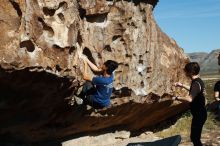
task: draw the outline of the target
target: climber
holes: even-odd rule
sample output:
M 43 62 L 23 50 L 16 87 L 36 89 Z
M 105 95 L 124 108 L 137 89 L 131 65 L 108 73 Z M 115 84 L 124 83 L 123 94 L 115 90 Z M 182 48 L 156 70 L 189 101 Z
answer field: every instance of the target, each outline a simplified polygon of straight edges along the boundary
M 175 100 L 186 101 L 190 103 L 190 109 L 192 116 L 191 133 L 190 137 L 192 142 L 193 142 L 194 146 L 202 146 L 201 139 L 200 141 L 202 129 L 205 122 L 207 118 L 207 113 L 205 105 L 206 102 L 204 94 L 205 93 L 205 89 L 203 81 L 200 79 L 199 74 L 200 68 L 197 62 L 191 62 L 187 64 L 186 63 L 185 69 L 184 69 L 187 76 L 191 78 L 192 82 L 190 87 L 181 83 L 178 82 L 173 85 L 180 87 L 181 87 L 189 91 L 189 95 L 185 97 L 180 97 L 178 96 L 173 98 L 173 100 Z
M 82 100 L 83 98 L 83 104 L 87 104 L 95 108 L 99 108 L 108 107 L 110 104 L 110 97 L 112 93 L 114 76 L 113 71 L 118 67 L 118 63 L 112 60 L 107 60 L 101 67 L 101 68 L 98 67 L 94 64 L 84 55 L 82 55 L 81 58 L 84 62 L 84 66 L 83 79 L 86 80 L 85 85 L 84 83 L 81 93 L 77 96 L 80 97 Z M 93 77 L 88 74 L 88 66 L 95 72 L 99 72 L 103 75 L 99 76 Z

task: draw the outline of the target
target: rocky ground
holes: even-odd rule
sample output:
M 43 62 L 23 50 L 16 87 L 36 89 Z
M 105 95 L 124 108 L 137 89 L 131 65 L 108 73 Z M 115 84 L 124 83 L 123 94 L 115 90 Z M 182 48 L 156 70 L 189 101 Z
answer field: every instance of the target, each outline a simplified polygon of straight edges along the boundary
M 131 137 L 131 133 L 127 131 L 117 131 L 113 133 L 102 134 L 100 135 L 86 136 L 82 137 L 73 139 L 63 140 L 63 142 L 53 142 L 55 141 L 45 144 L 46 143 L 36 144 L 33 146 L 126 146 L 130 143 L 136 143 L 141 142 L 139 143 L 146 142 L 150 142 L 158 140 L 163 138 L 157 136 L 155 133 L 151 132 L 145 132 L 139 135 L 140 136 Z M 220 128 L 214 128 L 216 129 L 208 130 L 203 130 L 202 139 L 202 143 L 206 146 L 219 146 L 220 144 Z M 182 138 L 181 142 L 178 146 L 193 146 L 189 139 L 189 137 L 181 134 L 181 138 Z M 23 146 L 25 145 L 20 145 L 8 143 L 9 144 L 4 144 L 4 146 Z M 137 146 L 141 146 L 143 145 L 139 145 Z M 168 130 L 170 129 L 165 129 Z
M 91 136 L 83 137 L 76 139 L 66 141 L 62 143 L 62 146 L 76 146 L 74 145 L 81 146 L 125 146 L 130 143 L 143 142 L 149 142 L 157 140 L 162 139 L 152 132 L 146 132 L 141 134 L 141 135 L 134 137 L 130 137 L 130 132 L 126 131 L 121 131 L 119 132 L 111 133 L 98 136 L 95 137 Z M 203 130 L 202 139 L 202 143 L 206 146 L 219 146 L 220 144 L 220 128 L 214 128 L 216 129 L 208 130 Z M 182 139 L 180 144 L 178 145 L 181 146 L 193 146 L 189 139 L 189 137 L 184 136 L 186 135 L 181 135 Z
M 213 130 L 208 132 L 204 134 L 202 138 L 202 142 L 209 146 L 219 146 L 220 144 L 220 128 L 216 128 L 218 129 L 213 129 Z
M 220 144 L 220 128 L 216 128 L 218 129 L 208 130 L 210 131 L 205 131 L 205 133 L 203 133 L 202 138 L 202 143 L 206 146 L 219 146 Z M 178 146 L 193 146 L 190 141 L 185 139 L 188 139 L 183 137 L 183 139 L 180 145 Z

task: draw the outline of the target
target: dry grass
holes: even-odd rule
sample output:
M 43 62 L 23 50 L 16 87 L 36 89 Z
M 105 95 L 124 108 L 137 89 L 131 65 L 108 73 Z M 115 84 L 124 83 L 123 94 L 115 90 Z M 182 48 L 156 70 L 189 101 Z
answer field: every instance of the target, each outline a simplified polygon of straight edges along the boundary
M 162 131 L 156 133 L 156 135 L 163 138 L 171 136 L 178 135 L 189 137 L 190 127 L 191 121 L 191 119 L 192 121 L 191 116 L 187 115 L 185 115 L 174 124 L 176 125 L 174 125 L 169 128 Z
M 215 79 L 213 80 L 207 80 L 203 82 L 205 82 L 206 90 L 207 94 L 206 97 L 208 101 L 208 102 L 212 102 L 214 99 L 213 94 L 214 96 L 214 90 L 213 92 L 214 88 L 215 83 L 220 79 Z

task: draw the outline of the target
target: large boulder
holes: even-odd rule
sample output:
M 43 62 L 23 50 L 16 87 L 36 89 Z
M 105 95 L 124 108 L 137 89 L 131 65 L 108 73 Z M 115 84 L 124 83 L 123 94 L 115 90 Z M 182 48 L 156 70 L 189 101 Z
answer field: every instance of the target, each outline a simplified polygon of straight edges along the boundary
M 1 114 L 0 121 L 0 140 L 13 141 L 34 142 L 58 138 L 62 138 L 66 136 L 106 129 L 124 129 L 134 131 L 145 127 L 149 127 L 176 115 L 182 112 L 188 108 L 185 104 L 176 104 L 171 100 L 171 96 L 178 94 L 172 86 L 174 82 L 179 81 L 188 83 L 183 71 L 184 66 L 188 60 L 183 51 L 174 40 L 170 38 L 160 30 L 153 17 L 153 9 L 159 0 L 120 1 L 98 0 L 56 0 L 52 1 L 44 0 L 2 0 L 0 7 L 0 93 L 0 110 Z M 87 109 L 85 106 L 69 105 L 68 100 L 74 93 L 78 92 L 84 81 L 82 79 L 83 63 L 78 56 L 78 51 L 83 51 L 95 64 L 100 65 L 105 61 L 109 59 L 115 60 L 120 63 L 119 67 L 115 73 L 114 91 L 111 107 L 101 110 Z

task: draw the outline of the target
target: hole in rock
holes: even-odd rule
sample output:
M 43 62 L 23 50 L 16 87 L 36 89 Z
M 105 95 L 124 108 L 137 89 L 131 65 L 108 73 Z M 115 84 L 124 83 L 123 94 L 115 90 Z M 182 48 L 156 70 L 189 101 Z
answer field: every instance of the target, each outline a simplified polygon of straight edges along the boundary
M 102 59 L 101 53 L 98 53 L 98 58 L 101 59 Z
M 137 73 L 141 76 L 143 76 L 141 72 Z
M 62 71 L 62 68 L 58 65 L 56 65 L 56 69 L 58 72 Z
M 56 10 L 60 8 L 61 7 L 62 7 L 64 11 L 68 6 L 69 5 L 65 2 L 61 2 L 58 7 L 59 8 L 53 8 L 43 7 L 43 13 L 47 16 L 53 16 L 55 14 Z
M 129 67 L 129 65 L 127 64 L 125 64 L 125 67 Z
M 80 6 L 82 5 L 79 5 L 78 9 L 81 20 L 82 19 L 86 16 L 86 10 L 85 9 Z
M 144 86 L 144 82 L 142 80 L 140 84 L 143 89 Z
M 48 66 L 47 65 L 46 70 L 52 70 L 52 68 Z
M 69 54 L 71 54 L 77 49 L 73 46 L 69 48 Z
M 63 48 L 56 44 L 55 43 L 52 47 L 52 48 L 57 49 L 63 51 L 64 51 L 64 48 Z
M 105 50 L 109 52 L 112 52 L 112 50 L 110 46 L 111 45 L 107 45 L 104 47 L 104 51 Z
M 18 15 L 20 18 L 22 16 L 22 12 L 18 3 L 12 0 L 9 0 L 11 4 L 12 4 Z
M 47 16 L 53 16 L 55 13 L 56 9 L 52 9 L 45 7 L 43 7 L 43 13 Z
M 120 41 L 124 44 L 122 45 L 126 45 L 126 43 L 124 39 L 122 37 Z
M 127 57 L 130 57 L 131 59 L 132 55 L 128 54 L 124 55 Z
M 25 40 L 27 41 L 22 41 L 20 44 L 20 48 L 26 47 L 27 51 L 29 52 L 33 52 L 35 50 L 35 46 L 31 40 Z
M 72 70 L 70 69 L 65 69 L 64 72 L 70 72 Z M 74 78 L 74 77 L 73 76 L 73 78 Z
M 112 41 L 114 41 L 121 37 L 120 35 L 116 35 L 112 37 Z
M 87 21 L 92 23 L 96 22 L 100 23 L 104 22 L 107 18 L 108 13 L 102 13 L 104 14 L 100 14 L 88 15 L 85 16 Z
M 121 88 L 118 90 L 117 91 L 114 87 L 113 89 L 113 93 L 117 96 L 122 97 L 131 96 L 132 91 L 133 90 L 127 87 L 123 87 Z
M 139 64 L 143 64 L 143 60 L 140 59 L 139 62 Z
M 147 73 L 153 72 L 152 71 L 152 67 L 147 67 Z
M 57 14 L 61 21 L 65 21 L 65 18 L 63 14 L 62 13 L 58 13 L 60 14 Z
M 83 51 L 83 54 L 87 56 L 90 61 L 95 64 L 96 64 L 95 61 L 95 60 L 92 55 L 91 50 L 90 52 L 89 48 L 85 47 Z
M 67 10 L 68 5 L 65 1 L 64 1 L 60 3 L 58 9 L 62 7 L 64 11 L 66 8 Z
M 130 25 L 136 28 L 138 27 L 133 23 L 135 22 L 131 22 L 131 24 Z
M 46 24 L 42 18 L 40 17 L 38 17 L 38 21 L 42 24 L 44 30 L 48 31 L 53 37 L 54 33 L 54 32 L 52 28 Z
M 77 41 L 81 47 L 83 41 L 82 37 L 80 33 L 80 31 L 78 31 L 77 37 Z

